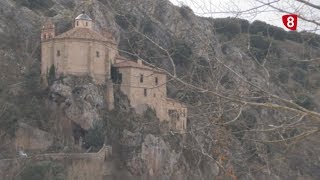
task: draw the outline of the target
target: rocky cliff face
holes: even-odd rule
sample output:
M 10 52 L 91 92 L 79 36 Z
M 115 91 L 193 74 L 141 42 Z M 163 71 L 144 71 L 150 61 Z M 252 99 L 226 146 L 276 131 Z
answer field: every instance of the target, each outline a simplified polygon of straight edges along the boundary
M 92 127 L 95 121 L 101 121 L 102 117 L 100 116 L 101 112 L 106 109 L 104 97 L 102 88 L 100 88 L 91 83 L 82 79 L 69 77 L 70 78 L 65 78 L 60 81 L 55 81 L 53 85 L 51 85 L 50 90 L 50 95 L 52 102 L 55 102 L 58 107 L 63 110 L 64 114 L 66 118 L 71 120 L 75 123 L 79 125 L 82 129 L 87 130 Z M 78 81 L 74 79 L 79 79 Z
M 89 79 L 68 77 L 54 82 L 46 91 L 41 90 L 39 77 L 40 65 L 40 25 L 50 16 L 56 24 L 58 33 L 70 28 L 74 17 L 84 9 L 95 19 L 98 31 L 109 30 L 114 34 L 119 44 L 120 53 L 133 59 L 139 57 L 173 73 L 174 69 L 167 55 L 158 45 L 167 50 L 172 56 L 178 76 L 194 86 L 214 89 L 218 92 L 231 97 L 239 97 L 256 102 L 274 102 L 266 91 L 296 102 L 311 110 L 319 110 L 319 63 L 315 61 L 298 61 L 302 59 L 311 59 L 320 57 L 318 48 L 290 41 L 271 40 L 276 47 L 269 56 L 259 59 L 251 53 L 262 53 L 267 49 L 256 45 L 254 51 L 248 51 L 248 42 L 266 42 L 264 38 L 243 34 L 227 39 L 226 34 L 216 33 L 213 21 L 207 18 L 198 17 L 187 7 L 176 7 L 166 0 L 110 0 L 93 0 L 89 1 L 61 0 L 32 1 L 2 0 L 0 4 L 0 108 L 4 107 L 0 114 L 1 135 L 9 136 L 9 130 L 14 132 L 17 122 L 24 122 L 53 134 L 58 134 L 52 149 L 66 151 L 66 147 L 79 140 L 74 135 L 76 129 L 79 136 L 89 132 L 95 121 L 103 122 L 103 142 L 114 145 L 114 178 L 147 179 L 213 179 L 217 178 L 262 179 L 319 179 L 319 151 L 318 134 L 299 141 L 267 142 L 277 137 L 287 138 L 318 126 L 308 119 L 289 129 L 278 127 L 282 124 L 291 124 L 297 115 L 292 113 L 239 105 L 204 92 L 197 91 L 176 81 L 170 82 L 168 90 L 170 96 L 178 98 L 189 105 L 189 132 L 183 136 L 166 130 L 166 124 L 160 124 L 151 110 L 142 116 L 135 114 L 122 94 L 116 94 L 117 107 L 113 112 L 107 112 L 103 98 L 103 87 L 96 86 Z M 278 129 L 268 134 L 269 127 Z

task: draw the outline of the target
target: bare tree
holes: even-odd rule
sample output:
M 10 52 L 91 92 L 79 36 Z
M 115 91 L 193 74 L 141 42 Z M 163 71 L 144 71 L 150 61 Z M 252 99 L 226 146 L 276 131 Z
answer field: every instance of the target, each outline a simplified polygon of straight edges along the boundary
M 169 84 L 173 84 L 177 92 L 181 92 L 177 97 L 187 102 L 190 111 L 188 115 L 192 122 L 188 134 L 194 140 L 185 146 L 203 155 L 208 158 L 213 160 L 232 176 L 232 170 L 227 168 L 231 160 L 240 163 L 243 159 L 230 154 L 225 150 L 231 147 L 234 142 L 233 138 L 228 134 L 228 130 L 232 128 L 232 135 L 248 146 L 247 150 L 253 149 L 266 164 L 264 167 L 249 170 L 258 171 L 265 168 L 270 172 L 274 163 L 280 159 L 270 159 L 268 151 L 269 143 L 286 148 L 290 148 L 300 140 L 308 137 L 318 135 L 319 129 L 320 113 L 315 109 L 307 108 L 296 102 L 293 94 L 289 95 L 272 82 L 270 72 L 272 67 L 269 62 L 277 59 L 273 55 L 272 50 L 275 41 L 268 32 L 265 38 L 269 41 L 264 58 L 260 62 L 252 53 L 251 35 L 247 33 L 247 38 L 243 39 L 247 46 L 241 49 L 230 46 L 229 51 L 224 55 L 216 51 L 217 46 L 214 38 L 208 34 L 204 33 L 198 30 L 214 28 L 214 24 L 202 24 L 202 29 L 198 29 L 191 24 L 196 22 L 198 17 L 190 17 L 185 22 L 189 29 L 186 31 L 193 36 L 183 40 L 196 41 L 195 46 L 195 53 L 188 58 L 189 64 L 185 65 L 177 64 L 176 53 L 177 47 L 165 45 L 151 33 L 146 33 L 142 28 L 135 25 L 130 17 L 115 8 L 114 13 L 123 18 L 126 23 L 127 32 L 135 35 L 137 39 L 127 39 L 130 50 L 119 50 L 125 54 L 138 58 L 143 59 L 145 63 L 167 72 L 170 80 Z M 285 2 L 278 6 L 279 0 L 253 0 L 254 6 L 244 10 L 238 8 L 215 11 L 209 0 L 205 6 L 201 6 L 201 1 L 189 0 L 193 4 L 202 7 L 201 11 L 205 14 L 228 13 L 238 17 L 242 15 L 253 16 L 266 11 L 289 13 L 298 13 L 300 19 L 318 26 L 320 22 L 312 16 L 314 12 L 319 12 L 319 6 L 307 1 Z M 155 63 L 140 50 L 147 44 L 149 48 L 154 48 L 158 50 L 157 56 L 152 59 L 167 59 L 167 65 Z M 253 79 L 251 72 L 244 72 L 243 66 L 247 66 L 249 71 L 261 67 L 262 71 L 257 79 Z M 239 67 L 229 62 L 227 58 L 239 58 Z M 231 39 L 227 44 L 240 45 L 236 39 Z M 245 59 L 251 59 L 256 62 L 258 66 L 245 62 Z M 154 19 L 148 12 L 146 18 Z M 285 3 L 292 8 L 283 8 Z M 200 51 L 206 51 L 205 55 L 201 56 Z M 182 34 L 174 31 L 173 36 Z M 188 14 L 184 14 L 182 18 L 187 18 Z M 235 54 L 238 56 L 228 56 L 228 54 Z M 307 9 L 300 10 L 306 5 Z M 182 5 L 180 12 L 184 10 Z M 311 58 L 313 62 L 317 58 Z M 248 54 L 244 53 L 247 49 Z

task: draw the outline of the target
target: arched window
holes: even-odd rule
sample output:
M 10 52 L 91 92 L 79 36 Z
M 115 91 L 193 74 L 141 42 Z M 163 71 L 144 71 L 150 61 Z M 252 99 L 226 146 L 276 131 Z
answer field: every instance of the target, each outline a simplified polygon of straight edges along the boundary
M 43 39 L 46 39 L 46 34 L 44 34 L 43 37 Z
M 140 83 L 143 83 L 144 78 L 143 80 L 143 74 L 140 74 Z
M 60 50 L 57 50 L 57 55 L 59 58 L 60 54 Z
M 96 57 L 99 58 L 100 56 L 100 55 L 99 51 L 96 51 Z

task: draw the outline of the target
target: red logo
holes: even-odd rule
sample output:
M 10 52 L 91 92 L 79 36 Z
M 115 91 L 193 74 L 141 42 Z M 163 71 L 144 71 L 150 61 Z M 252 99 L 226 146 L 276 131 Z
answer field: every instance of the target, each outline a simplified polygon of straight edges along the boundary
M 298 19 L 298 15 L 293 14 L 290 14 L 282 16 L 282 19 L 283 23 L 287 28 L 291 30 L 295 30 L 297 29 Z

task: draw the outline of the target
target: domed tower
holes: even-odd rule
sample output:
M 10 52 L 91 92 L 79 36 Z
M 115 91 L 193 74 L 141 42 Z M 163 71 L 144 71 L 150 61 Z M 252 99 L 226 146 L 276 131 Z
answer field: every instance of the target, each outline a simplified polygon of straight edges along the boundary
M 85 11 L 82 11 L 82 14 L 81 14 L 75 18 L 75 28 L 87 28 L 92 29 L 93 25 L 93 22 L 91 18 L 86 14 L 85 15 Z
M 105 36 L 94 30 L 94 22 L 84 11 L 75 18 L 73 28 L 63 33 L 56 35 L 55 32 L 53 23 L 47 23 L 42 27 L 41 42 L 41 70 L 44 80 L 48 75 L 51 69 L 55 70 L 55 76 L 60 77 L 61 75 L 88 76 L 92 77 L 97 84 L 103 84 L 110 79 L 111 70 L 111 65 L 114 61 L 115 57 L 117 54 L 117 44 L 112 36 Z

